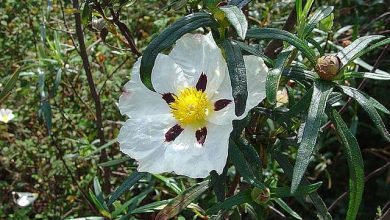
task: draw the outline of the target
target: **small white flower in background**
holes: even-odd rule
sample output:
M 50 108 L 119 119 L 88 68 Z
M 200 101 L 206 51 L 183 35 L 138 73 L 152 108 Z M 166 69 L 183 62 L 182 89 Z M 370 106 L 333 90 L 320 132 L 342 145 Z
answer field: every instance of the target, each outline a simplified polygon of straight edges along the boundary
M 20 206 L 22 207 L 26 207 L 27 206 L 32 205 L 32 204 L 38 197 L 38 193 L 22 192 L 12 192 L 13 198 L 15 203 Z
M 288 94 L 288 92 L 286 88 L 284 88 L 282 89 L 277 91 L 277 102 L 276 107 L 279 107 L 284 105 L 288 103 L 289 99 Z
M 142 172 L 158 173 L 167 172 L 173 172 L 179 175 L 184 175 L 194 178 L 206 178 L 213 169 L 221 174 L 227 160 L 229 137 L 233 128 L 232 121 L 246 116 L 249 110 L 265 99 L 265 80 L 268 70 L 262 59 L 254 56 L 244 56 L 247 74 L 248 90 L 248 96 L 245 113 L 240 117 L 235 116 L 231 85 L 226 62 L 223 57 L 211 34 L 206 35 L 198 34 L 187 34 L 178 40 L 169 55 L 159 54 L 156 60 L 152 73 L 152 81 L 156 92 L 149 91 L 142 83 L 140 79 L 140 59 L 134 64 L 131 80 L 124 87 L 124 91 L 119 100 L 119 108 L 121 113 L 130 117 L 121 129 L 118 138 L 122 152 L 137 160 L 139 165 L 138 170 Z
M 0 121 L 6 123 L 7 123 L 14 118 L 14 113 L 13 115 L 12 110 L 8 109 L 0 109 Z

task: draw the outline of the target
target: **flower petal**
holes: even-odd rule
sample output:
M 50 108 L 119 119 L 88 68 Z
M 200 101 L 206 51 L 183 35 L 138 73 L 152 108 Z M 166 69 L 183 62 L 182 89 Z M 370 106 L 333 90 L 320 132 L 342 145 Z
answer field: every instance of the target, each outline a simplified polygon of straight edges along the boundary
M 169 55 L 181 68 L 184 72 L 190 85 L 195 86 L 202 73 L 206 74 L 207 78 L 207 84 L 206 93 L 209 95 L 213 94 L 214 92 L 220 85 L 227 72 L 227 66 L 220 49 L 216 44 L 211 33 L 206 35 L 198 34 L 186 34 L 178 40 Z
M 234 102 L 230 103 L 225 107 L 218 111 L 211 114 L 207 120 L 211 122 L 219 125 L 230 124 L 232 120 L 241 119 L 245 117 L 249 111 L 259 103 L 265 98 L 265 82 L 268 69 L 264 62 L 261 58 L 255 56 L 249 55 L 251 56 L 244 56 L 244 60 L 246 68 L 247 85 L 248 95 L 246 106 L 244 114 L 239 117 L 236 116 L 234 110 Z M 220 87 L 212 98 L 212 100 L 215 104 L 218 100 L 224 99 L 233 100 L 232 93 L 232 88 L 230 83 L 230 79 L 227 74 L 224 80 Z
M 165 152 L 165 161 L 169 162 L 172 171 L 179 175 L 183 175 L 195 178 L 206 178 L 212 170 L 215 170 L 221 174 L 226 163 L 228 152 L 228 147 L 229 137 L 232 130 L 232 126 L 220 126 L 210 123 L 206 126 L 207 132 L 203 145 L 198 142 L 195 129 L 185 128 L 182 134 L 176 138 L 173 142 L 168 145 Z
M 122 152 L 137 160 L 139 164 L 139 170 L 147 172 L 155 173 L 170 172 L 169 163 L 166 162 L 164 156 L 166 149 L 165 134 L 168 130 L 168 129 L 177 124 L 170 114 L 166 115 L 156 115 L 139 119 L 141 118 L 131 119 L 127 120 L 123 127 L 121 129 L 118 137 L 118 141 L 120 144 L 120 148 Z
M 132 72 L 131 80 L 125 84 L 122 94 L 119 99 L 119 107 L 121 114 L 125 114 L 130 117 L 139 118 L 148 117 L 151 115 L 155 115 L 166 114 L 170 112 L 170 108 L 159 93 L 153 92 L 146 88 L 141 81 L 139 73 L 140 63 L 140 58 L 134 65 Z M 153 108 L 150 106 L 153 105 Z

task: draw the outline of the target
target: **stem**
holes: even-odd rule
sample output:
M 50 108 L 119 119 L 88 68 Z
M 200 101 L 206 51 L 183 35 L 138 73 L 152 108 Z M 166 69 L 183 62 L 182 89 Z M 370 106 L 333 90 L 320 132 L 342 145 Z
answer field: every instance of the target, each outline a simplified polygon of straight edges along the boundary
M 79 10 L 79 4 L 78 0 L 73 0 L 73 8 L 77 10 L 75 14 L 75 18 L 76 34 L 78 39 L 79 45 L 80 55 L 82 59 L 84 68 L 87 78 L 89 88 L 90 92 L 95 104 L 96 120 L 95 120 L 97 131 L 97 136 L 100 141 L 100 145 L 105 144 L 104 132 L 102 124 L 102 107 L 99 96 L 96 89 L 94 82 L 88 57 L 84 40 L 83 27 L 82 29 L 81 16 Z M 103 180 L 104 178 L 103 187 L 105 194 L 109 194 L 111 189 L 110 182 L 110 170 L 107 166 L 103 170 Z M 107 161 L 107 153 L 105 149 L 102 149 L 100 156 L 100 162 L 104 162 Z

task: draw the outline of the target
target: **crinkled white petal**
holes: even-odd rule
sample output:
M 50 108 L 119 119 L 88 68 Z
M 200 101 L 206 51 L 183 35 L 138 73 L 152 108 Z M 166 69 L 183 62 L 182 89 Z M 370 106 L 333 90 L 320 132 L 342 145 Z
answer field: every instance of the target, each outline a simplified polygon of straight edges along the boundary
M 13 113 L 12 114 L 12 110 L 8 109 L 0 109 L 0 121 L 6 123 L 8 123 L 10 121 L 15 117 Z
M 210 117 L 206 119 L 213 123 L 221 125 L 226 124 L 230 124 L 232 120 L 245 118 L 249 110 L 250 110 L 262 101 L 266 96 L 265 89 L 265 85 L 266 77 L 268 73 L 268 69 L 264 62 L 261 58 L 252 55 L 248 56 L 244 56 L 244 60 L 246 69 L 247 85 L 248 95 L 245 112 L 238 118 L 235 114 L 235 107 L 233 102 L 224 108 L 210 115 Z M 220 87 L 212 98 L 213 103 L 221 99 L 228 99 L 233 100 L 232 93 L 232 88 L 230 83 L 230 79 L 227 74 L 224 80 Z
M 172 171 L 179 175 L 184 175 L 193 178 L 206 178 L 213 169 L 218 173 L 221 174 L 226 163 L 228 152 L 228 147 L 229 137 L 232 130 L 232 125 L 221 126 L 210 123 L 206 125 L 207 131 L 207 135 L 203 146 L 197 142 L 194 129 L 186 128 L 174 141 L 168 144 L 164 156 L 169 164 Z
M 170 114 L 166 115 L 158 115 L 142 118 L 129 119 L 122 127 L 118 137 L 118 141 L 120 144 L 120 150 L 124 153 L 137 160 L 139 164 L 139 171 L 145 172 L 156 173 L 169 172 L 169 162 L 165 161 L 164 155 L 166 151 L 165 134 L 168 130 L 168 129 L 177 124 Z
M 206 35 L 200 34 L 186 34 L 178 40 L 169 55 L 181 68 L 184 72 L 187 78 L 189 85 L 195 86 L 198 81 L 200 75 L 203 73 L 207 75 L 207 82 L 206 93 L 211 96 L 220 85 L 227 72 L 227 66 L 220 49 L 216 44 L 211 33 Z
M 134 65 L 131 76 L 131 80 L 125 84 L 122 94 L 119 99 L 119 108 L 121 113 L 133 118 L 138 118 L 147 117 L 153 115 L 168 114 L 170 111 L 170 109 L 166 102 L 163 100 L 161 94 L 151 91 L 144 86 L 140 78 L 139 72 L 141 58 Z

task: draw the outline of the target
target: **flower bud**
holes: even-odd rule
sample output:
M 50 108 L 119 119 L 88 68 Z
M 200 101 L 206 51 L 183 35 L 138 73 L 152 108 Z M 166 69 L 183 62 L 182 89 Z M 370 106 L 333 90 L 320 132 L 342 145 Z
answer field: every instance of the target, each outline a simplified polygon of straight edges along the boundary
M 341 63 L 338 57 L 334 55 L 326 55 L 328 56 L 323 56 L 319 58 L 318 57 L 317 63 L 315 69 L 321 79 L 328 80 L 332 80 L 337 74 L 341 67 Z
M 253 188 L 251 193 L 251 197 L 253 201 L 259 204 L 263 204 L 267 203 L 270 199 L 270 190 L 268 188 L 262 189 L 257 188 Z

